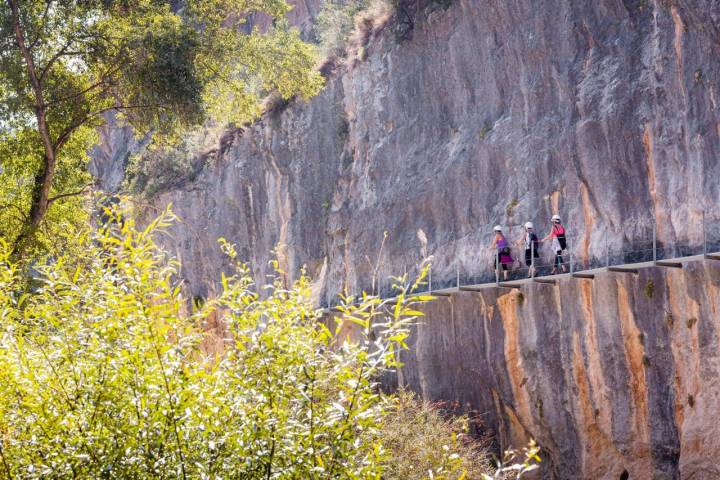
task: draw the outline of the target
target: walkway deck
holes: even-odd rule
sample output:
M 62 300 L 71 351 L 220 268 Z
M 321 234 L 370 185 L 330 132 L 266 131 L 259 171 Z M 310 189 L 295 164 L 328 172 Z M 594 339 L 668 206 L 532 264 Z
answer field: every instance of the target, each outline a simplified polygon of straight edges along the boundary
M 653 267 L 682 268 L 685 263 L 704 260 L 720 260 L 720 251 L 711 253 L 695 255 L 661 260 L 619 265 L 614 265 L 570 273 L 567 273 L 508 281 L 494 282 L 456 286 L 447 288 L 418 292 L 411 295 L 429 295 L 441 297 L 448 297 L 452 294 L 464 291 L 476 292 L 494 288 L 519 289 L 531 283 L 537 283 L 552 286 L 557 285 L 558 280 L 571 278 L 584 279 L 594 279 L 596 274 L 607 272 L 614 272 L 620 274 L 638 274 L 641 269 Z M 337 307 L 321 309 L 324 314 L 333 311 L 337 311 Z M 382 300 L 394 301 L 397 297 L 389 297 Z

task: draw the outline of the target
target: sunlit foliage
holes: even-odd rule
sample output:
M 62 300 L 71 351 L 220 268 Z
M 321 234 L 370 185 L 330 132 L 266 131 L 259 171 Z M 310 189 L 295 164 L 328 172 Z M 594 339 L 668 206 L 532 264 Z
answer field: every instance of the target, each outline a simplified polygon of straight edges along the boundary
M 112 225 L 90 235 L 80 235 L 84 249 L 71 257 L 62 255 L 35 268 L 34 290 L 27 294 L 23 277 L 11 260 L 7 243 L 0 241 L 0 478 L 117 478 L 368 479 L 393 478 L 407 462 L 409 450 L 438 451 L 418 464 L 430 469 L 411 478 L 464 479 L 475 450 L 459 448 L 452 426 L 424 409 L 414 416 L 408 413 L 407 397 L 399 403 L 378 388 L 379 377 L 397 366 L 398 353 L 405 345 L 411 323 L 421 314 L 416 307 L 431 298 L 411 295 L 425 277 L 407 285 L 404 278 L 397 279 L 398 297 L 391 302 L 372 297 L 348 298 L 333 322 L 311 306 L 309 282 L 304 276 L 287 289 L 280 275 L 261 287 L 254 285 L 245 266 L 234 261 L 234 247 L 223 241 L 222 247 L 235 264 L 234 274 L 221 276 L 221 294 L 190 311 L 176 276 L 178 266 L 151 239 L 173 219 L 167 211 L 144 230 L 137 230 L 131 219 L 115 217 Z M 433 433 L 416 432 L 405 442 L 396 434 L 416 425 L 420 418 Z
M 387 399 L 374 388 L 377 375 L 394 364 L 415 314 L 411 302 L 401 291 L 401 299 L 389 309 L 377 299 L 367 299 L 359 306 L 347 306 L 344 321 L 362 323 L 360 342 L 344 341 L 324 325 L 309 301 L 309 283 L 303 278 L 286 290 L 279 279 L 261 288 L 262 298 L 240 264 L 235 275 L 222 277 L 222 294 L 190 315 L 175 276 L 177 265 L 152 243 L 153 229 L 165 227 L 171 214 L 165 214 L 144 231 L 135 231 L 131 221 L 105 230 L 86 243 L 83 258 L 61 258 L 37 268 L 39 286 L 31 295 L 20 294 L 18 273 L 10 261 L 6 243 L 0 250 L 0 477 L 28 478 L 377 478 L 384 452 L 378 444 L 358 441 L 360 434 L 376 429 Z M 226 326 L 221 349 L 203 329 L 206 322 L 220 318 Z
M 167 139 L 177 139 L 186 128 L 201 124 L 209 118 L 220 119 L 222 124 L 247 122 L 258 116 L 261 97 L 274 90 L 284 98 L 307 98 L 317 93 L 324 82 L 314 67 L 317 61 L 314 48 L 300 40 L 298 30 L 290 28 L 284 18 L 290 7 L 282 0 L 186 0 L 179 9 L 173 9 L 170 2 L 155 0 L 5 0 L 0 5 L 0 166 L 4 180 L 0 184 L 0 216 L 3 238 L 16 244 L 14 250 L 43 249 L 53 238 L 57 225 L 43 232 L 40 224 L 47 218 L 55 223 L 78 222 L 70 213 L 81 205 L 72 197 L 84 192 L 90 181 L 85 172 L 86 152 L 95 142 L 93 130 L 105 121 L 106 112 L 114 112 L 144 133 L 150 131 Z M 267 32 L 242 32 L 250 13 L 269 15 L 274 22 Z M 72 208 L 63 210 L 61 205 L 70 203 Z

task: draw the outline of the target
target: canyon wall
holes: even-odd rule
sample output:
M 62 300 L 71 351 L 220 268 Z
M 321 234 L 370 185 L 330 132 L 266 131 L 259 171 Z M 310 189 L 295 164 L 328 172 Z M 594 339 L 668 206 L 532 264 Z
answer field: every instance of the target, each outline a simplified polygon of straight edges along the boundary
M 720 224 L 720 129 L 718 105 L 720 98 L 720 4 L 716 1 L 499 2 L 458 0 L 448 3 L 429 2 L 414 14 L 412 26 L 399 30 L 392 20 L 373 29 L 351 53 L 349 65 L 337 69 L 318 98 L 274 110 L 249 128 L 228 132 L 202 172 L 189 184 L 151 199 L 150 205 L 160 207 L 170 202 L 184 222 L 172 230 L 166 245 L 184 261 L 183 274 L 195 295 L 208 296 L 224 263 L 215 240 L 221 236 L 237 243 L 240 256 L 250 262 L 261 279 L 272 249 L 280 244 L 279 256 L 284 269 L 293 276 L 304 264 L 314 279 L 319 303 L 331 301 L 339 291 L 368 288 L 376 263 L 381 279 L 403 270 L 425 255 L 434 255 L 433 278 L 437 283 L 454 279 L 458 266 L 474 275 L 487 271 L 491 254 L 487 249 L 493 224 L 514 225 L 533 220 L 543 235 L 551 213 L 559 212 L 567 222 L 579 263 L 649 236 L 655 221 L 660 244 L 700 241 L 703 209 L 715 225 Z M 508 232 L 518 238 L 519 228 Z
M 205 167 L 183 186 L 154 197 L 141 206 L 151 214 L 171 202 L 181 220 L 162 241 L 183 262 L 182 273 L 193 296 L 211 296 L 225 262 L 216 244 L 219 236 L 236 243 L 239 257 L 250 262 L 259 281 L 268 273 L 274 247 L 283 270 L 292 278 L 304 265 L 313 279 L 317 303 L 331 302 L 339 291 L 370 288 L 375 271 L 381 282 L 432 254 L 434 283 L 453 283 L 459 270 L 475 279 L 489 273 L 492 226 L 534 222 L 543 235 L 550 215 L 559 211 L 567 224 L 576 261 L 583 263 L 649 239 L 655 224 L 660 246 L 701 244 L 703 213 L 711 242 L 720 243 L 720 2 L 711 0 L 601 0 L 593 2 L 455 0 L 399 2 L 402 14 L 375 24 L 350 51 L 350 60 L 330 73 L 325 90 L 317 98 L 276 108 L 250 127 L 227 132 L 215 151 L 204 154 Z M 593 280 L 562 279 L 557 286 L 533 283 L 518 290 L 495 289 L 454 293 L 427 306 L 423 323 L 416 327 L 400 380 L 430 399 L 451 400 L 478 414 L 506 447 L 535 436 L 547 453 L 543 468 L 547 478 L 631 478 L 718 478 L 715 458 L 720 437 L 714 414 L 719 411 L 720 261 L 689 262 L 683 269 L 648 268 L 638 274 L 602 273 Z M 307 16 L 313 16 L 318 3 L 306 2 Z M 506 228 L 513 239 L 521 236 L 518 227 Z
M 655 267 L 640 269 L 638 274 L 603 272 L 590 279 L 563 278 L 555 285 L 531 283 L 517 290 L 492 288 L 477 292 L 457 292 L 421 307 L 425 314 L 413 330 L 399 376 L 400 382 L 421 393 L 425 399 L 448 401 L 473 414 L 497 435 L 502 448 L 521 446 L 534 437 L 543 448 L 543 477 L 559 479 L 707 479 L 720 478 L 716 454 L 720 449 L 720 426 L 715 416 L 720 410 L 720 259 L 686 262 L 682 269 Z

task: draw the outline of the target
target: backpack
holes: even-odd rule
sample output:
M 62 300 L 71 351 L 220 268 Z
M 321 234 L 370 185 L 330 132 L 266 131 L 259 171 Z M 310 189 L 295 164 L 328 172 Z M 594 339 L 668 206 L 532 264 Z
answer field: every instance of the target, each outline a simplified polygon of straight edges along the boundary
M 559 226 L 553 226 L 553 229 L 555 233 L 555 235 L 558 240 L 560 247 L 562 250 L 566 250 L 567 246 L 566 240 L 565 231 L 564 227 L 557 225 Z

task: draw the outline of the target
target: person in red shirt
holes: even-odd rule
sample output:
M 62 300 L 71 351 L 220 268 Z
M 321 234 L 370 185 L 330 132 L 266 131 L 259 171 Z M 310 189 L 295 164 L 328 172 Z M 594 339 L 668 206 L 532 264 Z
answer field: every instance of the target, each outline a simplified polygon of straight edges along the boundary
M 563 250 L 567 248 L 566 241 L 566 232 L 559 215 L 556 214 L 551 217 L 551 232 L 546 237 L 542 239 L 543 242 L 552 239 L 551 246 L 555 254 L 555 259 L 551 274 L 557 273 L 558 266 L 564 274 L 566 270 L 562 254 Z

